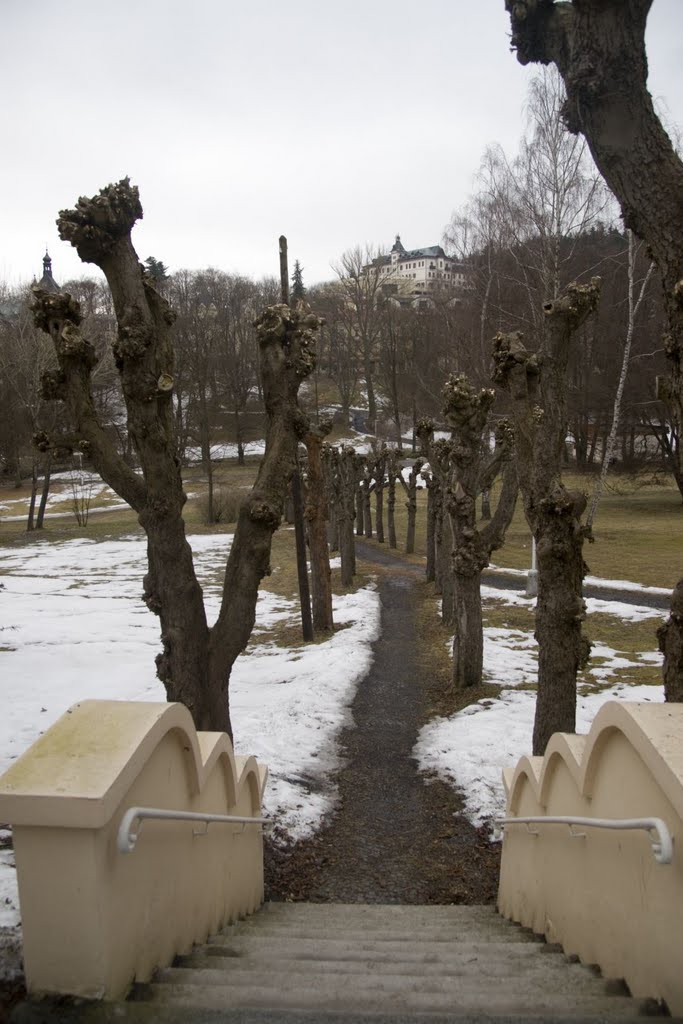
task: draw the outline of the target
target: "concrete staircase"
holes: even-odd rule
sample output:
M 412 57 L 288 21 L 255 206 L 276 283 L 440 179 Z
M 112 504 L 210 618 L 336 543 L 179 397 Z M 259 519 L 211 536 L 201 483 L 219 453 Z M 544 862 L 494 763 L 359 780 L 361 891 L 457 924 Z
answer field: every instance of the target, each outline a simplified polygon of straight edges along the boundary
M 477 1019 L 605 1020 L 632 1017 L 654 1009 L 630 998 L 622 983 L 607 981 L 592 969 L 568 960 L 560 949 L 501 919 L 491 907 L 306 904 L 268 904 L 256 915 L 229 928 L 189 956 L 179 958 L 173 967 L 159 971 L 152 984 L 137 987 L 131 998 L 156 1009 L 160 1021 L 171 1008 L 185 1008 L 188 1021 L 190 1008 L 212 1011 L 291 1011 L 286 1015 L 224 1016 L 224 1020 L 289 1020 L 290 1013 L 306 1011 L 315 1020 L 383 1015 L 395 1020 L 426 1014 Z
M 158 971 L 151 984 L 136 985 L 125 1004 L 24 1003 L 12 1016 L 13 1024 L 34 1024 L 57 1021 L 61 1024 L 260 1024 L 348 1024 L 384 1020 L 397 1024 L 457 1022 L 485 1022 L 566 1021 L 603 1022 L 659 1013 L 658 1005 L 630 998 L 622 982 L 604 980 L 597 971 L 566 958 L 559 947 L 548 945 L 528 931 L 501 919 L 491 906 L 439 906 L 308 904 L 273 903 L 209 940 L 190 955 L 178 958 L 173 967 Z

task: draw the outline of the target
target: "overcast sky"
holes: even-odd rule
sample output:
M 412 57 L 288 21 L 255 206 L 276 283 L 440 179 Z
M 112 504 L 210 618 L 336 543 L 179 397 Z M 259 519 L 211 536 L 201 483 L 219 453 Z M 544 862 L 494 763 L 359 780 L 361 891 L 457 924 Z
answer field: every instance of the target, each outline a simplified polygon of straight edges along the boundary
M 82 267 L 73 249 L 58 239 L 54 220 L 60 209 L 126 175 L 140 188 L 144 217 L 132 236 L 141 260 L 152 254 L 172 269 L 213 266 L 258 277 L 278 272 L 277 237 L 284 232 L 289 238 L 290 265 L 299 258 L 307 284 L 333 277 L 330 264 L 356 243 L 390 247 L 397 232 L 408 249 L 437 244 L 453 209 L 467 200 L 484 147 L 498 141 L 512 154 L 523 129 L 525 92 L 534 68 L 522 68 L 510 52 L 504 0 L 343 0 L 250 0 L 0 0 L 2 128 L 3 157 L 0 161 L 0 279 L 15 285 L 42 273 L 41 259 L 47 244 L 57 281 L 97 270 Z M 683 125 L 683 0 L 654 0 L 648 30 L 650 88 L 676 124 Z

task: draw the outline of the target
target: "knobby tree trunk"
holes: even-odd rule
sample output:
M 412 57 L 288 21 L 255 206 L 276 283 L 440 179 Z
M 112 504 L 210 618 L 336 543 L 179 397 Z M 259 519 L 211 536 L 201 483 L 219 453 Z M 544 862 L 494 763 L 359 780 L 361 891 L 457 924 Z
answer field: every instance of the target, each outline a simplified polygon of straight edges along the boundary
M 525 514 L 537 546 L 538 572 L 538 595 L 536 615 L 536 635 L 539 645 L 539 673 L 532 753 L 541 756 L 551 735 L 556 731 L 575 732 L 577 672 L 586 664 L 591 646 L 581 632 L 586 610 L 582 594 L 582 582 L 586 567 L 581 553 L 587 532 L 580 519 L 586 507 L 586 495 L 566 490 L 561 479 L 562 456 L 567 428 L 566 398 L 568 362 L 573 339 L 580 326 L 596 307 L 599 295 L 599 281 L 595 279 L 588 285 L 570 285 L 560 298 L 545 304 L 545 335 L 539 354 L 530 355 L 524 347 L 521 333 L 498 334 L 494 340 L 495 381 L 510 391 L 514 419 L 516 463 Z
M 683 702 L 683 579 L 681 579 L 674 590 L 672 600 L 670 615 L 666 623 L 657 630 L 659 648 L 664 657 L 663 674 L 664 680 L 665 702 Z
M 300 384 L 314 366 L 314 337 L 321 321 L 307 309 L 290 310 L 285 304 L 269 307 L 256 322 L 267 420 L 266 452 L 251 492 L 242 505 L 226 568 L 221 607 L 215 626 L 209 628 L 181 513 L 185 500 L 178 461 L 172 400 L 174 357 L 171 335 L 174 314 L 140 264 L 130 237 L 133 225 L 142 215 L 138 191 L 127 178 L 59 215 L 59 234 L 76 248 L 82 260 L 100 266 L 110 286 L 119 330 L 113 348 L 127 411 L 128 429 L 143 472 L 139 476 L 127 465 L 99 423 L 89 378 L 97 360 L 93 347 L 80 331 L 80 306 L 67 294 L 35 291 L 34 313 L 36 324 L 52 336 L 59 369 L 43 377 L 43 393 L 64 401 L 84 452 L 105 481 L 134 508 L 147 536 L 148 570 L 144 583 L 144 600 L 160 618 L 163 651 L 157 656 L 157 671 L 170 700 L 182 702 L 190 709 L 197 729 L 231 731 L 228 686 L 232 665 L 247 643 L 254 623 L 258 586 L 269 567 L 272 535 L 281 520 L 285 496 L 294 467 L 297 441 L 308 427 L 296 401 Z
M 569 130 L 585 137 L 597 167 L 620 204 L 625 226 L 645 241 L 661 273 L 668 324 L 663 346 L 671 368 L 670 379 L 658 379 L 657 396 L 666 403 L 677 437 L 683 437 L 683 202 L 683 164 L 656 114 L 647 85 L 648 69 L 645 48 L 645 28 L 652 0 L 630 0 L 621 3 L 592 0 L 556 4 L 531 0 L 504 0 L 511 19 L 512 43 L 521 64 L 554 62 L 562 75 L 567 95 L 563 118 Z M 676 477 L 683 480 L 683 443 L 676 452 Z
M 516 470 L 511 457 L 513 445 L 511 429 L 505 421 L 499 426 L 494 453 L 488 452 L 489 421 L 495 393 L 492 389 L 474 390 L 466 376 L 450 375 L 444 387 L 444 415 L 451 430 L 450 461 L 452 470 L 445 500 L 454 539 L 454 607 L 453 684 L 456 689 L 481 685 L 483 668 L 483 631 L 481 611 L 481 571 L 489 565 L 491 552 L 501 547 L 516 504 L 517 488 Z M 489 488 L 504 463 L 503 485 L 494 517 L 481 530 L 476 527 L 476 502 L 481 491 Z

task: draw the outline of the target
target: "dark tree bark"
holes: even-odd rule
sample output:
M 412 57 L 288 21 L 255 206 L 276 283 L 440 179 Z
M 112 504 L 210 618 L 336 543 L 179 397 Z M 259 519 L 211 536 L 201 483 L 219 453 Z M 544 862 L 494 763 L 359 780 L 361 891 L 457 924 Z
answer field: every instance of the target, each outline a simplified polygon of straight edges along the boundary
M 396 550 L 398 546 L 397 541 L 395 521 L 396 487 L 396 481 L 400 473 L 400 469 L 398 463 L 398 456 L 396 450 L 390 450 L 387 455 L 387 488 L 388 492 L 387 503 L 387 526 L 389 541 L 389 547 Z
M 495 381 L 509 391 L 514 416 L 516 465 L 525 514 L 537 546 L 538 570 L 538 597 L 536 615 L 536 635 L 539 645 L 539 673 L 532 753 L 541 756 L 551 735 L 556 731 L 575 732 L 576 680 L 578 669 L 586 664 L 591 646 L 580 629 L 586 612 L 581 587 L 586 568 L 582 555 L 583 541 L 589 532 L 580 522 L 587 503 L 585 494 L 566 490 L 561 480 L 561 468 L 567 425 L 566 397 L 568 360 L 573 339 L 580 326 L 596 307 L 599 295 L 599 281 L 595 278 L 590 285 L 570 285 L 559 299 L 545 304 L 545 336 L 539 354 L 528 354 L 519 332 L 511 335 L 498 334 L 494 340 Z
M 436 523 L 437 501 L 436 492 L 438 485 L 435 476 L 431 471 L 427 471 L 423 468 L 423 476 L 426 480 L 427 492 L 426 562 L 426 582 L 434 582 L 436 578 Z
M 32 461 L 31 491 L 27 521 L 26 532 L 32 532 L 35 527 L 35 507 L 37 495 L 38 484 L 36 460 L 35 457 Z
M 670 615 L 666 623 L 657 630 L 659 648 L 664 657 L 663 669 L 665 701 L 670 702 L 683 702 L 683 579 L 681 579 L 674 590 L 672 599 Z
M 48 496 L 50 488 L 52 463 L 52 455 L 48 452 L 45 457 L 44 462 L 44 475 L 38 512 L 36 519 L 35 529 L 39 530 L 43 529 Z
M 387 449 L 384 444 L 379 451 L 373 450 L 372 467 L 372 472 L 374 479 L 375 505 L 375 532 L 378 543 L 385 543 L 384 520 L 384 496 L 387 467 Z
M 103 271 L 110 286 L 119 330 L 113 348 L 127 410 L 128 427 L 143 473 L 139 476 L 128 466 L 98 422 L 89 379 L 96 360 L 93 347 L 80 331 L 80 306 L 67 294 L 35 291 L 34 313 L 36 324 L 52 336 L 59 370 L 44 377 L 43 392 L 64 401 L 85 453 L 106 482 L 135 509 L 148 538 L 148 571 L 144 583 L 144 600 L 160 618 L 163 650 L 157 657 L 157 671 L 170 700 L 183 702 L 190 710 L 198 730 L 230 730 L 228 687 L 232 665 L 247 643 L 254 623 L 258 586 L 269 567 L 272 534 L 279 525 L 289 481 L 294 468 L 297 440 L 306 432 L 307 423 L 297 404 L 298 387 L 314 365 L 314 335 L 320 320 L 305 309 L 292 311 L 285 305 L 269 307 L 256 322 L 268 426 L 266 452 L 251 493 L 243 503 L 226 568 L 221 608 L 214 628 L 209 628 L 181 513 L 185 499 L 178 462 L 172 397 L 174 364 L 171 336 L 174 314 L 140 264 L 129 234 L 142 213 L 137 189 L 126 178 L 90 199 L 80 198 L 75 209 L 61 212 L 58 222 L 60 236 L 74 245 L 83 261 L 97 264 Z
M 291 493 L 294 512 L 295 542 L 296 558 L 302 632 L 302 637 L 305 642 L 311 642 L 314 637 L 306 546 L 306 534 L 304 518 L 304 502 L 300 469 L 297 452 L 295 466 L 291 481 Z
M 313 625 L 315 632 L 322 633 L 333 631 L 333 620 L 331 574 L 327 533 L 328 511 L 328 502 L 323 471 L 322 450 L 324 437 L 330 432 L 332 425 L 331 420 L 324 420 L 309 430 L 304 439 L 308 455 L 308 484 L 305 514 L 308 530 L 311 567 L 312 607 Z
M 455 554 L 453 532 L 446 508 L 446 496 L 449 490 L 452 470 L 451 463 L 451 441 L 443 439 L 434 441 L 434 421 L 429 418 L 423 418 L 416 425 L 416 434 L 422 454 L 430 466 L 431 486 L 428 482 L 428 510 L 430 495 L 432 500 L 435 588 L 442 600 L 442 621 L 445 626 L 453 627 L 455 621 L 453 567 L 453 559 Z M 428 545 L 429 543 L 429 510 L 428 512 Z
M 499 427 L 495 452 L 488 452 L 489 419 L 496 392 L 487 388 L 476 393 L 465 375 L 452 375 L 444 386 L 445 418 L 451 429 L 450 461 L 452 470 L 445 500 L 454 539 L 453 573 L 454 583 L 454 607 L 453 684 L 456 689 L 481 685 L 483 669 L 483 632 L 481 598 L 481 571 L 489 565 L 491 552 L 501 547 L 515 508 L 518 487 L 515 464 L 512 460 L 512 431 L 505 421 Z M 494 516 L 481 530 L 476 527 L 476 502 L 480 491 L 488 490 L 504 463 L 503 485 Z
M 668 325 L 663 345 L 671 366 L 671 378 L 658 380 L 658 397 L 666 403 L 678 437 L 683 437 L 683 201 L 683 164 L 656 114 L 647 85 L 648 68 L 645 47 L 646 20 L 653 0 L 576 0 L 557 4 L 547 0 L 504 0 L 511 19 L 512 44 L 521 63 L 555 63 L 564 80 L 567 96 L 563 117 L 570 132 L 584 135 L 599 170 L 620 204 L 625 225 L 646 242 L 661 274 Z M 683 444 L 678 451 L 677 478 L 683 479 Z
M 407 499 L 406 506 L 408 515 L 407 524 L 405 554 L 414 554 L 417 511 L 417 480 L 424 462 L 423 458 L 418 458 L 411 468 L 407 483 L 400 471 L 398 478 L 405 492 Z
M 356 522 L 356 535 L 362 537 L 365 532 L 365 506 L 363 492 L 360 481 L 356 476 L 355 487 L 355 504 L 356 510 L 355 514 Z
M 371 464 L 368 459 L 364 459 L 363 473 L 359 482 L 360 492 L 362 500 L 364 535 L 367 539 L 372 539 L 373 535 L 371 496 L 373 488 L 373 482 Z
M 338 513 L 340 532 L 341 577 L 343 585 L 348 587 L 352 585 L 356 569 L 354 526 L 354 500 L 357 493 L 357 457 L 354 449 L 349 446 L 342 446 L 339 450 L 338 467 L 340 500 L 338 506 Z

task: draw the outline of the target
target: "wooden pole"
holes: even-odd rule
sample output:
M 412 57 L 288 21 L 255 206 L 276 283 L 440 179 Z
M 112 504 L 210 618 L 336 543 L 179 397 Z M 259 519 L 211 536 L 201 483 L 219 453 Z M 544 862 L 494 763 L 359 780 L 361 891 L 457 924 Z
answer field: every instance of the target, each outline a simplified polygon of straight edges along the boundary
M 304 641 L 312 641 L 314 637 L 311 608 L 310 591 L 307 564 L 304 519 L 304 510 L 297 444 L 297 450 L 295 458 L 295 469 L 292 477 L 291 488 L 294 517 L 297 569 L 300 599 L 302 633 Z M 289 304 L 289 285 L 287 239 L 282 234 L 279 239 L 279 249 L 281 298 L 282 304 Z

